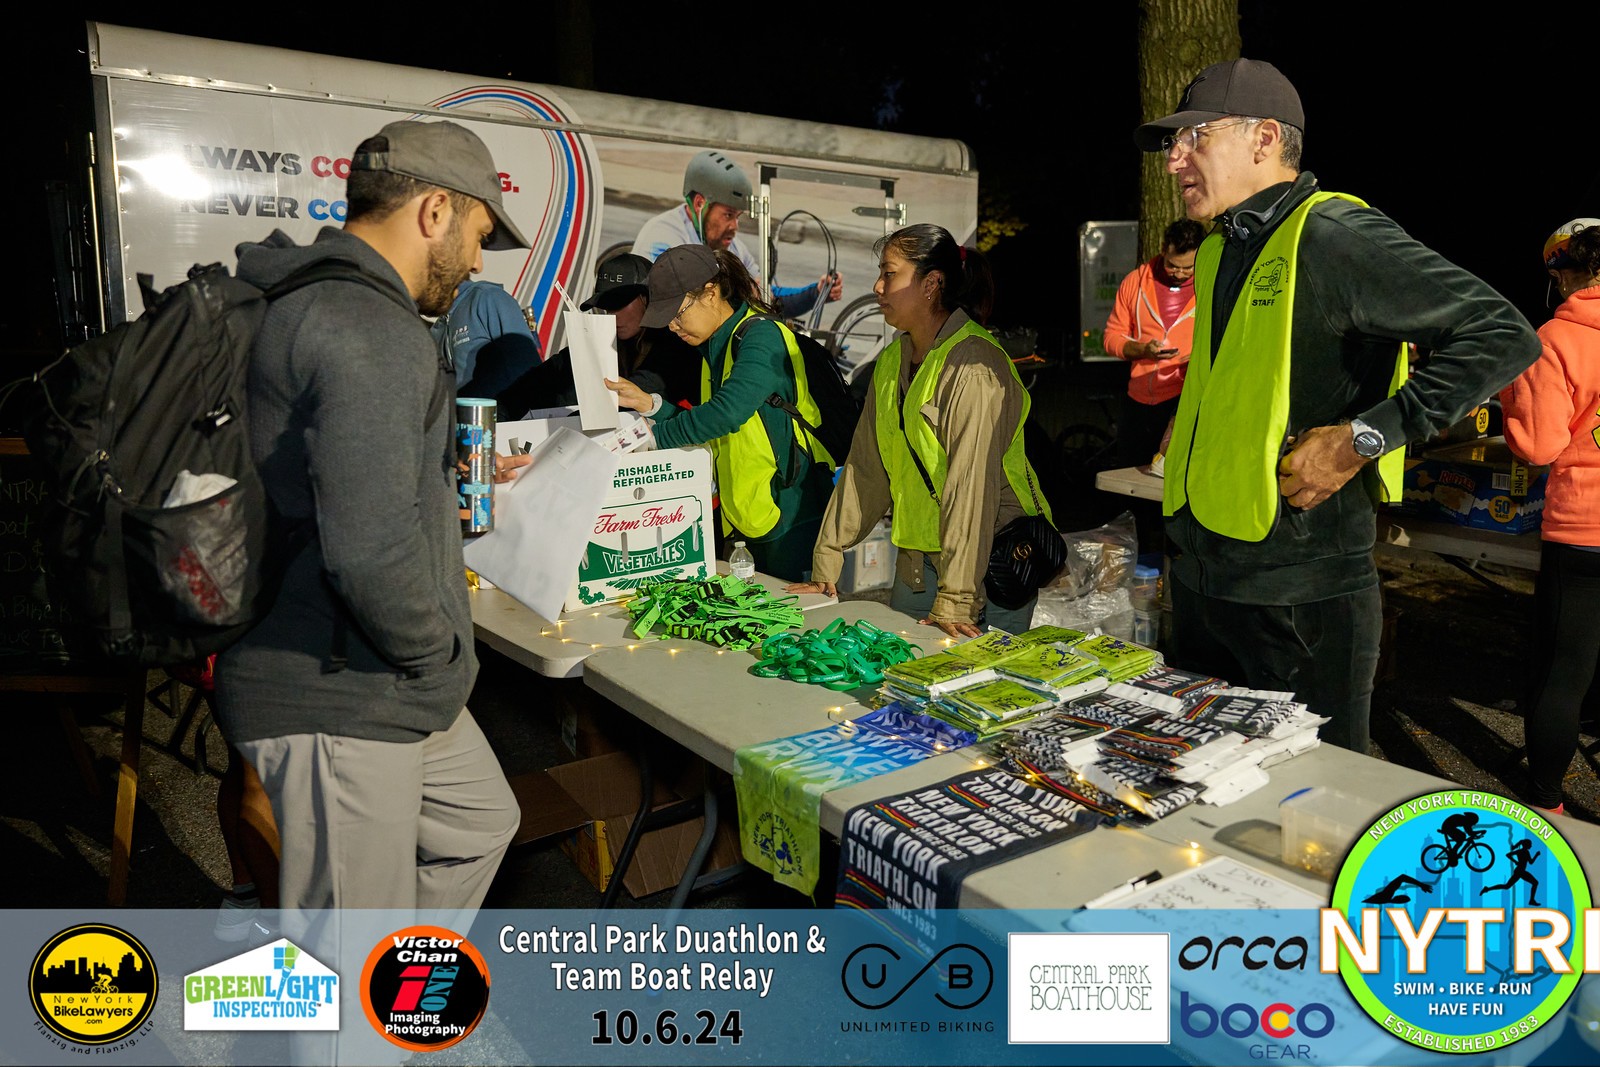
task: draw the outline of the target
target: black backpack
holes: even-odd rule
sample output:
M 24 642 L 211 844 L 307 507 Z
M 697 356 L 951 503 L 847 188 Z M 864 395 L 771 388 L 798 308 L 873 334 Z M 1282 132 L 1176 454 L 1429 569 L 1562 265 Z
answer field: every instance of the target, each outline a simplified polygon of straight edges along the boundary
M 818 407 L 821 425 L 816 427 L 803 417 L 795 405 L 776 393 L 766 398 L 766 403 L 783 411 L 812 434 L 827 451 L 836 467 L 843 467 L 863 408 L 863 401 L 852 393 L 833 355 L 823 344 L 802 331 L 793 328 L 769 316 L 756 314 L 748 317 L 735 329 L 734 340 L 736 344 L 750 322 L 765 319 L 775 322 L 781 329 L 796 339 L 807 378 L 808 391 Z
M 309 523 L 292 528 L 276 516 L 252 459 L 245 405 L 250 353 L 269 300 L 312 283 L 334 279 L 360 282 L 414 311 L 405 295 L 344 261 L 326 259 L 265 290 L 231 275 L 220 263 L 193 266 L 186 280 L 157 294 L 148 275 L 138 275 L 147 308 L 139 318 L 73 347 L 33 377 L 39 395 L 23 433 L 48 493 L 41 519 L 48 588 L 72 622 L 63 629 L 69 652 L 95 662 L 120 667 L 165 667 L 194 662 L 231 645 L 268 613 L 287 562 L 310 540 Z M 162 506 L 182 471 L 232 480 L 179 507 Z M 445 390 L 436 388 L 431 423 Z

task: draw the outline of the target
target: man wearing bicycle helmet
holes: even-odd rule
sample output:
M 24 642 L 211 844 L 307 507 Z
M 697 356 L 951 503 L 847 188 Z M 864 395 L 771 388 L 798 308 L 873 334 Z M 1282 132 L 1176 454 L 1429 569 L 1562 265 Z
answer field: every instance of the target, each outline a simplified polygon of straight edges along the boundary
M 648 219 L 638 232 L 631 252 L 653 261 L 666 249 L 689 243 L 732 252 L 759 284 L 761 277 L 760 263 L 738 238 L 738 223 L 751 203 L 752 185 L 741 167 L 720 150 L 708 149 L 693 156 L 686 169 L 683 184 L 683 203 Z M 831 275 L 823 275 L 816 284 L 800 287 L 772 285 L 773 303 L 782 317 L 794 318 L 811 309 L 821 293 L 829 303 L 841 298 L 842 276 L 836 271 Z

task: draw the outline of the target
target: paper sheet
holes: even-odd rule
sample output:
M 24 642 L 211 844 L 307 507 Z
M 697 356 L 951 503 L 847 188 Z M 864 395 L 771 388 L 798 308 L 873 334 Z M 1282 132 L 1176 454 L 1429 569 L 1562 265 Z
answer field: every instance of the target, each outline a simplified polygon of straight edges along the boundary
M 596 520 L 617 472 L 618 456 L 575 429 L 559 425 L 532 451 L 533 461 L 512 482 L 496 486 L 494 530 L 466 542 L 463 552 L 467 566 L 549 621 L 559 618 Z
M 618 395 L 605 387 L 604 379 L 616 379 L 619 374 L 615 318 L 608 315 L 593 315 L 566 309 L 563 314 L 582 426 L 586 430 L 616 428 L 619 423 Z

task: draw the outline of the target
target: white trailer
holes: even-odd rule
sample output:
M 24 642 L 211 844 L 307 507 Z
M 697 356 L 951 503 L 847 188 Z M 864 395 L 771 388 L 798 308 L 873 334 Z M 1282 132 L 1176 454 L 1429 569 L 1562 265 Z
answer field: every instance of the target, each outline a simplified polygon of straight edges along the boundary
M 871 242 L 904 222 L 938 222 L 965 243 L 976 233 L 978 175 L 962 142 L 409 67 L 89 22 L 88 48 L 95 114 L 92 177 L 102 328 L 141 313 L 137 273 L 153 274 L 158 289 L 182 279 L 191 264 L 218 261 L 231 265 L 237 243 L 261 239 L 279 227 L 300 243 L 343 219 L 348 156 L 360 141 L 394 118 L 450 117 L 479 133 L 501 167 L 505 204 L 533 249 L 485 253 L 484 279 L 499 282 L 535 315 L 545 352 L 562 346 L 559 284 L 576 302 L 588 294 L 601 256 L 631 246 L 642 221 L 681 202 L 682 171 L 694 152 L 718 148 L 743 165 L 756 187 L 751 224 L 741 223 L 741 237 L 763 261 L 766 284 L 807 284 L 833 265 L 844 275 L 845 297 L 806 325 L 833 328 L 842 317 L 863 318 L 869 336 L 841 346 L 845 362 L 877 352 L 881 327 L 869 292 L 877 272 Z

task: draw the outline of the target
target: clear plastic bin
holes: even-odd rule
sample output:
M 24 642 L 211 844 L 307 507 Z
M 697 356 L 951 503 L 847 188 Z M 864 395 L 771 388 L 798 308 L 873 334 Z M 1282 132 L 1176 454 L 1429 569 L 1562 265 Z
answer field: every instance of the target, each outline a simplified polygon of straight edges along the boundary
M 1357 798 L 1326 785 L 1304 788 L 1290 794 L 1280 802 L 1279 811 L 1282 830 L 1281 860 L 1287 865 L 1300 868 L 1331 879 L 1354 841 L 1366 826 L 1352 819 L 1352 813 L 1364 810 L 1366 806 Z

